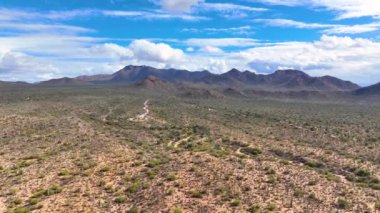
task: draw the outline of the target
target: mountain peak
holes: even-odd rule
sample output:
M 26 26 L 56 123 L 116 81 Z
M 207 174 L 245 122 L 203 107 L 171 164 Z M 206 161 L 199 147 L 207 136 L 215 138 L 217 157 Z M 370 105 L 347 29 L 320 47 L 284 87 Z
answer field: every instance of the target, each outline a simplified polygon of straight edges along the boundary
M 234 68 L 227 72 L 228 73 L 239 73 L 242 71 L 237 70 L 239 69 Z
M 371 96 L 380 96 L 380 83 L 377 83 L 377 84 L 370 86 L 362 88 L 359 89 L 354 92 L 354 94 L 358 95 Z
M 308 76 L 307 74 L 302 71 L 291 69 L 287 69 L 283 70 L 278 70 L 273 73 L 273 75 L 286 75 L 301 76 Z

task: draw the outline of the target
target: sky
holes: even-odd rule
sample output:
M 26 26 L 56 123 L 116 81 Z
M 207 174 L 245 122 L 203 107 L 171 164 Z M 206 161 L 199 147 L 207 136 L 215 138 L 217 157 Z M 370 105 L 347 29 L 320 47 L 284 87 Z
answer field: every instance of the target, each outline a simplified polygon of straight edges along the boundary
M 380 0 L 237 0 L 233 1 L 219 0 L 57 0 L 0 0 L 0 80 L 38 82 L 54 78 L 113 73 L 127 65 L 146 65 L 158 68 L 174 68 L 195 71 L 209 70 L 214 73 L 224 73 L 233 68 L 266 74 L 271 73 L 279 69 L 299 69 L 313 76 L 330 75 L 366 86 L 380 82 Z

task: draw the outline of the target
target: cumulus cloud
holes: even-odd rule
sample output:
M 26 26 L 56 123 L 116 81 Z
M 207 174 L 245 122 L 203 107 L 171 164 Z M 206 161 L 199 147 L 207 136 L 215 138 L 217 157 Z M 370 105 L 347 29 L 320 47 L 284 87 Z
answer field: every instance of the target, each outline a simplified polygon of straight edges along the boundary
M 110 43 L 106 43 L 101 45 L 96 45 L 91 48 L 91 52 L 95 53 L 96 54 L 104 55 L 112 58 L 115 57 L 121 59 L 128 58 L 132 58 L 134 54 L 130 49 L 126 48 L 116 44 Z
M 166 44 L 162 43 L 153 43 L 146 40 L 135 40 L 130 44 L 128 48 L 133 52 L 133 57 L 139 60 L 153 61 L 158 62 L 165 62 L 172 61 L 181 60 L 184 54 L 182 50 L 173 48 L 170 46 Z
M 59 71 L 57 68 L 50 64 L 45 61 L 32 57 L 22 53 L 17 52 L 7 51 L 8 52 L 3 51 L 2 54 L 0 51 L 0 75 L 3 79 L 12 81 L 34 81 L 42 79 L 46 79 L 54 77 Z
M 262 47 L 253 48 L 243 51 L 238 54 L 242 61 L 250 61 L 250 67 L 261 67 L 264 61 L 272 70 L 275 66 L 280 67 L 293 67 L 304 70 L 314 75 L 331 75 L 354 81 L 358 83 L 365 84 L 374 83 L 380 80 L 379 70 L 380 68 L 380 43 L 374 42 L 367 39 L 331 36 L 323 35 L 319 41 L 311 42 L 292 42 L 280 43 L 273 45 Z

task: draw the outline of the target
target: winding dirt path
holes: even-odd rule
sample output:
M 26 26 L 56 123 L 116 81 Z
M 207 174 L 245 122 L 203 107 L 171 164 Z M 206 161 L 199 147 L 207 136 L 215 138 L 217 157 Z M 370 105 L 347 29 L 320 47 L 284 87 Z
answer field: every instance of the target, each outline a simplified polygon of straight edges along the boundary
M 106 122 L 108 117 L 112 114 L 113 114 L 114 110 L 118 108 L 116 107 L 118 107 L 122 104 L 117 104 L 117 105 L 109 107 L 108 110 L 109 111 L 105 114 L 101 116 L 101 120 L 104 122 Z
M 174 143 L 174 148 L 177 148 L 181 143 L 186 141 L 190 139 L 192 137 L 190 136 L 187 137 L 182 139 Z
M 148 103 L 149 105 L 149 99 L 144 102 L 144 106 L 143 108 L 145 112 L 144 113 L 137 116 L 138 119 L 141 120 L 146 120 L 146 119 L 148 116 L 150 111 L 149 110 Z
M 128 120 L 133 121 L 144 121 L 148 119 L 149 117 L 150 110 L 149 109 L 149 99 L 145 101 L 144 104 L 144 108 L 143 106 L 144 113 L 137 115 L 135 118 L 131 118 Z

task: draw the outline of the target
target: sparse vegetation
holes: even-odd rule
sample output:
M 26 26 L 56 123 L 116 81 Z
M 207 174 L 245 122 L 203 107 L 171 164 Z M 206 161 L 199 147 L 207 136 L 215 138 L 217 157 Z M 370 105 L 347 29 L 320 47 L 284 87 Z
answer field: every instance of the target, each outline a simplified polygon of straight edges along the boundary
M 155 93 L 151 91 L 135 91 L 121 85 L 109 86 L 93 85 L 92 89 L 63 87 L 59 88 L 21 89 L 13 91 L 0 91 L 0 143 L 2 147 L 0 157 L 0 181 L 3 191 L 0 196 L 0 212 L 67 211 L 72 210 L 102 212 L 118 211 L 137 212 L 154 212 L 158 210 L 180 212 L 196 212 L 204 209 L 208 211 L 271 212 L 280 211 L 284 208 L 295 211 L 309 208 L 312 212 L 360 211 L 366 208 L 380 210 L 380 187 L 379 176 L 380 108 L 370 105 L 295 102 L 257 99 L 213 98 L 202 99 Z M 149 98 L 149 119 L 139 121 L 129 120 L 144 112 L 143 103 Z M 26 96 L 31 97 L 33 101 L 24 101 Z
M 380 210 L 380 200 L 378 200 L 375 204 L 375 208 L 376 210 Z
M 346 199 L 342 198 L 338 198 L 337 203 L 337 207 L 341 209 L 348 209 L 350 206 L 349 200 L 348 202 Z
M 231 204 L 232 207 L 236 207 L 240 205 L 241 201 L 238 199 L 236 199 L 232 201 Z

